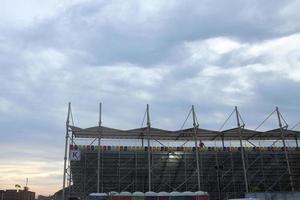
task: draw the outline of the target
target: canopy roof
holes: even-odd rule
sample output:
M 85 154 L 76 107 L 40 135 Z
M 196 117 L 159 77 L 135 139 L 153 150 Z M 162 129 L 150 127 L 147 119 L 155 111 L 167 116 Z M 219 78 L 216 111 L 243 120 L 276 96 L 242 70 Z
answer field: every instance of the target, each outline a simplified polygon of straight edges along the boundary
M 194 140 L 195 132 L 194 128 L 190 128 L 181 130 L 171 131 L 152 127 L 148 129 L 147 127 L 138 128 L 134 129 L 126 130 L 117 129 L 103 126 L 99 126 L 87 128 L 81 128 L 73 126 L 69 126 L 72 132 L 76 138 L 95 138 L 99 137 L 107 139 L 148 139 L 148 138 L 156 140 Z M 239 140 L 240 134 L 240 130 L 241 132 L 242 140 L 276 140 L 281 139 L 281 129 L 276 129 L 263 132 L 259 131 L 241 128 L 234 128 L 222 131 L 217 131 L 198 128 L 197 127 L 196 132 L 197 140 L 207 141 L 216 140 Z M 282 129 L 285 139 L 293 140 L 296 138 L 300 137 L 300 131 L 288 130 Z

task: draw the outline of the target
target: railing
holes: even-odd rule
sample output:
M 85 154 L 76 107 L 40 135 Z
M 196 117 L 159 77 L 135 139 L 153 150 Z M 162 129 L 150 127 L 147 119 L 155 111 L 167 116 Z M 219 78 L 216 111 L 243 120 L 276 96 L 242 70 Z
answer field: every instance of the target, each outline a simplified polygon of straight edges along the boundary
M 136 152 L 148 151 L 148 147 L 134 146 L 111 146 L 107 145 L 109 146 L 100 146 L 101 150 L 104 151 L 128 151 L 133 152 L 138 151 Z M 183 146 L 177 147 L 157 147 L 153 146 L 155 147 L 150 147 L 151 152 L 193 152 L 197 149 L 194 147 L 181 147 Z M 241 151 L 241 147 L 198 147 L 199 152 L 237 152 Z M 284 152 L 284 147 L 244 147 L 244 150 L 248 152 Z M 70 145 L 71 150 L 76 149 L 74 150 L 78 149 L 86 151 L 97 151 L 99 146 L 95 145 Z M 287 147 L 285 148 L 289 151 L 300 151 L 300 148 L 296 147 Z

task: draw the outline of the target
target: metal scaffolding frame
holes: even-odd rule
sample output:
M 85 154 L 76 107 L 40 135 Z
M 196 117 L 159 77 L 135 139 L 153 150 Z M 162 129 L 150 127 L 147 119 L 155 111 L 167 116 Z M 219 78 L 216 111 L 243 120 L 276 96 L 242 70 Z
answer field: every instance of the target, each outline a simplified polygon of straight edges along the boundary
M 254 130 L 245 129 L 245 124 L 237 108 L 235 108 L 218 131 L 204 129 L 200 129 L 194 106 L 193 105 L 180 130 L 170 131 L 151 127 L 149 107 L 148 103 L 141 128 L 128 130 L 120 130 L 102 126 L 102 103 L 99 104 L 99 117 L 98 126 L 84 129 L 74 126 L 71 104 L 69 102 L 66 123 L 65 149 L 63 178 L 63 200 L 71 196 L 79 196 L 84 199 L 90 192 L 129 191 L 192 191 L 201 190 L 208 191 L 213 199 L 220 199 L 236 197 L 241 197 L 245 192 L 266 191 L 294 191 L 300 189 L 300 155 L 298 144 L 299 131 L 289 130 L 286 122 L 277 108 Z M 279 128 L 268 131 L 257 131 L 273 113 L 277 115 Z M 235 114 L 237 127 L 230 129 L 222 130 L 227 122 Z M 70 152 L 74 150 L 80 151 L 80 160 L 70 160 Z M 186 123 L 191 116 L 192 128 L 183 129 Z M 286 144 L 286 140 L 295 141 L 295 146 L 289 148 Z M 232 146 L 226 146 L 224 141 L 236 144 Z M 104 144 L 106 140 L 113 140 L 111 145 Z M 210 146 L 205 144 L 214 141 L 216 146 Z M 132 141 L 130 145 L 121 144 L 128 140 Z M 120 140 L 121 145 L 115 145 L 115 140 Z M 273 141 L 272 145 L 260 144 Z M 283 146 L 277 145 L 278 140 L 282 142 Z M 133 143 L 141 141 L 141 146 Z M 142 126 L 146 118 L 146 127 Z M 222 142 L 218 147 L 216 142 Z M 148 141 L 144 147 L 144 140 Z M 168 141 L 169 145 L 163 144 Z M 182 144 L 177 146 L 173 143 Z

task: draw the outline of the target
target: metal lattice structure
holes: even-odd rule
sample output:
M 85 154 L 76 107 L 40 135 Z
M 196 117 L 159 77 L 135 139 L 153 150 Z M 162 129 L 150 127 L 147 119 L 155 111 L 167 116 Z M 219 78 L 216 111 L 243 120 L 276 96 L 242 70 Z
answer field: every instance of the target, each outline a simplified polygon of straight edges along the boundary
M 163 130 L 151 127 L 148 104 L 145 114 L 147 127 L 128 130 L 121 130 L 102 126 L 101 117 L 101 103 L 100 105 L 99 126 L 83 129 L 69 124 L 72 117 L 71 106 L 70 103 L 66 125 L 66 134 L 63 191 L 63 198 L 66 199 L 70 196 L 77 196 L 84 199 L 91 192 L 130 191 L 156 191 L 195 191 L 200 190 L 209 192 L 212 199 L 223 199 L 243 196 L 245 192 L 270 191 L 294 191 L 300 189 L 300 151 L 298 144 L 299 131 L 287 129 L 287 124 L 277 108 L 270 115 L 276 114 L 278 121 L 278 128 L 270 131 L 256 131 L 262 124 L 255 130 L 244 129 L 245 125 L 236 106 L 229 118 L 235 115 L 237 127 L 232 129 L 215 131 L 200 129 L 193 105 L 188 116 L 192 116 L 193 127 L 174 131 Z M 70 152 L 80 152 L 80 159 L 70 159 Z M 104 140 L 119 140 L 119 145 L 113 144 L 104 144 Z M 287 141 L 294 142 L 292 146 L 287 146 Z M 215 145 L 204 145 L 214 141 Z M 229 142 L 234 144 L 229 146 L 224 143 Z M 84 144 L 79 144 L 83 140 L 88 142 Z M 221 145 L 216 145 L 217 141 Z M 169 145 L 165 144 L 167 140 Z

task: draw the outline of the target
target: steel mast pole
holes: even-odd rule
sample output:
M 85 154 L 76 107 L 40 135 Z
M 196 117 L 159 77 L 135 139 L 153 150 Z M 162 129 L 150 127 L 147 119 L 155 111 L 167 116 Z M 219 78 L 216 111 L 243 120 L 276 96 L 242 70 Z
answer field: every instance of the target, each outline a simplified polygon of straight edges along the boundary
M 68 147 L 69 133 L 69 121 L 71 109 L 71 104 L 69 101 L 68 106 L 68 110 L 66 122 L 66 127 L 65 144 L 65 148 L 64 161 L 63 178 L 63 183 L 62 198 L 63 200 L 67 199 L 65 197 L 65 190 L 66 178 L 67 168 L 66 170 L 67 158 Z
M 69 159 L 67 169 L 69 169 L 69 180 L 67 177 L 68 183 L 67 182 L 68 192 L 68 196 L 69 198 L 71 193 L 71 189 L 70 185 L 71 187 L 72 177 L 72 173 L 70 165 L 70 157 Z M 71 138 L 69 135 L 70 141 L 71 139 L 70 143 L 73 147 L 74 145 L 74 135 L 72 131 L 71 133 Z M 74 125 L 72 111 L 71 107 L 70 110 L 70 116 L 72 120 L 72 125 Z
M 150 146 L 150 130 L 151 126 L 150 119 L 149 108 L 149 104 L 147 104 L 147 110 L 146 108 L 147 118 L 147 127 L 148 143 L 148 191 L 151 191 L 151 161 Z
M 240 144 L 241 150 L 242 163 L 243 167 L 244 179 L 246 192 L 249 192 L 248 181 L 247 177 L 247 173 L 245 161 L 244 149 L 242 141 L 242 134 L 240 122 L 239 113 L 236 105 L 235 108 L 237 122 L 239 137 Z
M 194 135 L 195 146 L 196 158 L 197 174 L 198 191 L 202 190 L 201 189 L 200 175 L 199 158 L 199 153 L 197 143 L 198 142 L 197 135 L 197 130 L 199 126 L 198 122 L 197 124 L 196 121 L 196 116 L 194 108 L 194 105 L 192 105 L 192 111 L 193 119 Z
M 280 127 L 281 137 L 283 144 L 284 148 L 285 158 L 287 166 L 288 173 L 290 181 L 290 185 L 291 185 L 292 192 L 294 192 L 294 185 L 291 171 L 290 166 L 288 155 L 286 147 L 285 139 L 282 125 L 280 114 L 278 107 L 276 107 L 276 111 L 278 119 L 279 127 Z
M 97 193 L 99 193 L 100 189 L 100 159 L 101 149 L 100 151 L 101 145 L 101 133 L 102 117 L 102 104 L 100 101 L 99 108 L 99 118 L 98 127 L 99 125 L 98 130 L 98 148 L 97 165 Z

